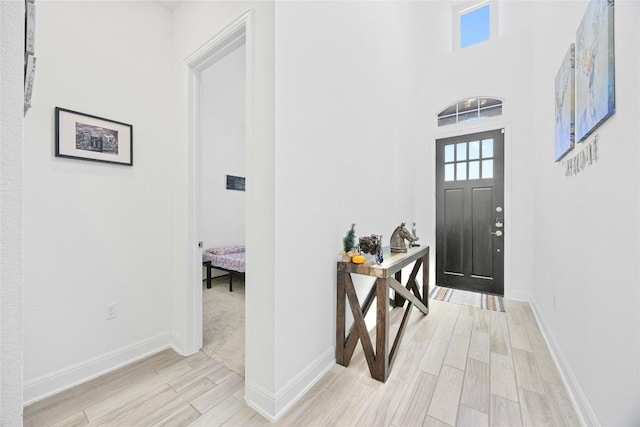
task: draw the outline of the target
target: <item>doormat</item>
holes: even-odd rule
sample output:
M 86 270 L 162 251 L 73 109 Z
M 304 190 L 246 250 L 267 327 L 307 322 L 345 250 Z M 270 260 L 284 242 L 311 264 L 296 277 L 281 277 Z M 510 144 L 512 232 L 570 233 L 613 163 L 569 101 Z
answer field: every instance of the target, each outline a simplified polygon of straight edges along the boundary
M 495 295 L 448 288 L 445 287 L 435 286 L 431 291 L 429 295 L 431 299 L 463 305 L 471 306 L 492 311 L 505 312 L 503 297 Z

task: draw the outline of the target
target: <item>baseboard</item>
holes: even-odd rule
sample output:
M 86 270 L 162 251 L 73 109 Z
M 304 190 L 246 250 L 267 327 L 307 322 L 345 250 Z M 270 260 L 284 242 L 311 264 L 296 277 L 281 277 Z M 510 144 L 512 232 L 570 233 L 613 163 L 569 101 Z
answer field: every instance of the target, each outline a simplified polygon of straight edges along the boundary
M 332 346 L 315 360 L 277 392 L 275 397 L 276 421 L 335 365 L 335 348 Z
M 245 401 L 249 407 L 250 407 L 260 414 L 272 423 L 276 422 L 275 400 L 275 394 L 254 383 L 245 384 Z
M 523 291 L 511 291 L 504 297 L 507 299 L 518 301 L 531 302 L 532 300 L 532 296 L 529 292 Z
M 292 406 L 316 383 L 335 365 L 335 350 L 332 346 L 311 363 L 283 387 L 274 394 L 256 384 L 247 384 L 245 398 L 248 405 L 272 422 L 275 422 Z
M 554 336 L 536 304 L 534 298 L 529 301 L 542 335 L 546 342 L 547 346 L 556 365 L 559 369 L 559 373 L 562 380 L 567 391 L 572 404 L 582 424 L 586 426 L 601 426 L 587 398 L 564 355 Z
M 171 347 L 171 335 L 167 332 L 121 348 L 42 376 L 24 383 L 24 406 L 26 406 L 87 381 Z
M 186 347 L 184 341 L 181 336 L 178 336 L 174 331 L 171 335 L 170 348 L 171 348 L 177 353 L 184 356 L 187 355 L 184 351 L 185 347 Z

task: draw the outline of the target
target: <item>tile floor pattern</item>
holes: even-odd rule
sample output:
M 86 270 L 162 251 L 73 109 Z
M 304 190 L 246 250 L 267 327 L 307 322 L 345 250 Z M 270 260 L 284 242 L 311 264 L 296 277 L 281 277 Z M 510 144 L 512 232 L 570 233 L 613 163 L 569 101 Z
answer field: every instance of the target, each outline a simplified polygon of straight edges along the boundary
M 571 406 L 564 387 L 528 304 L 505 300 L 506 314 L 431 300 L 431 314 L 425 318 L 417 310 L 412 314 L 398 358 L 388 381 L 384 384 L 371 379 L 362 352 L 357 350 L 349 368 L 335 366 L 294 405 L 275 425 L 282 426 L 579 426 L 580 422 Z M 265 426 L 271 424 L 243 402 L 244 379 L 201 352 L 189 357 L 181 357 L 169 349 L 149 358 L 78 386 L 25 408 L 24 426 L 75 426 L 92 425 L 115 426 Z M 398 309 L 392 312 L 396 329 L 402 316 Z

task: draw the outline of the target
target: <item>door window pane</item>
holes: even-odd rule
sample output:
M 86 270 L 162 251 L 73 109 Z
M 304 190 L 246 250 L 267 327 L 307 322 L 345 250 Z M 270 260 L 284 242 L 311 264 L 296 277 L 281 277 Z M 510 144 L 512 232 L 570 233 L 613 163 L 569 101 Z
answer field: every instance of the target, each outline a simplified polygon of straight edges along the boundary
M 474 111 L 464 112 L 465 113 L 460 113 L 458 117 L 458 121 L 460 122 L 477 119 L 478 117 L 478 112 L 479 111 L 475 110 Z
M 490 107 L 498 105 L 502 105 L 502 101 L 498 99 L 488 98 L 483 98 L 479 100 L 480 106 L 480 108 Z
M 456 179 L 457 181 L 466 180 L 466 162 L 456 163 L 457 167 L 457 171 L 456 169 L 457 174 Z
M 471 98 L 466 100 L 459 103 L 458 106 L 458 112 L 475 111 L 478 109 L 478 100 L 475 98 Z
M 455 179 L 455 174 L 454 165 L 452 162 L 451 164 L 447 164 L 445 165 L 444 174 L 444 180 L 447 181 L 454 181 Z
M 480 117 L 486 118 L 491 117 L 501 116 L 502 114 L 502 105 L 496 105 L 498 106 L 494 106 L 483 109 L 480 109 Z
M 480 162 L 478 161 L 472 161 L 470 162 L 469 163 L 469 179 L 471 180 L 480 178 Z
M 483 98 L 479 100 L 475 98 L 470 98 L 459 101 L 438 113 L 438 126 L 450 125 L 470 120 L 481 118 L 498 116 L 502 114 L 502 100 L 495 98 Z
M 456 144 L 457 160 L 459 161 L 468 159 L 467 158 L 467 152 L 466 154 L 467 148 L 467 143 L 460 143 Z
M 469 142 L 469 159 L 471 160 L 475 159 L 479 159 L 480 155 L 480 141 L 473 141 Z
M 493 157 L 493 139 L 482 140 L 482 157 L 485 158 L 489 158 Z
M 455 160 L 454 156 L 454 152 L 455 148 L 453 144 L 449 145 L 447 145 L 443 148 L 445 149 L 445 154 L 444 158 L 445 162 L 452 162 Z
M 485 179 L 489 179 L 493 178 L 493 160 L 483 160 L 482 163 L 482 178 Z
M 453 115 L 451 116 L 439 117 L 438 120 L 438 126 L 443 126 L 457 123 L 457 115 Z
M 440 117 L 445 116 L 454 115 L 454 117 L 457 113 L 457 104 L 453 104 L 455 105 L 452 105 L 440 112 L 438 116 Z

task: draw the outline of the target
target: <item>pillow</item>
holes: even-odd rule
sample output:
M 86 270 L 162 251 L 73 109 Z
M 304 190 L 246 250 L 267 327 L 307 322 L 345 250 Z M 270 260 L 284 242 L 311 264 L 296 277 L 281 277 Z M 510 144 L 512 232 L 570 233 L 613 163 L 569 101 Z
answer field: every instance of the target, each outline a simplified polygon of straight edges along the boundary
M 207 249 L 207 252 L 218 255 L 237 253 L 245 252 L 245 247 L 241 245 L 240 245 L 235 246 L 219 247 Z

